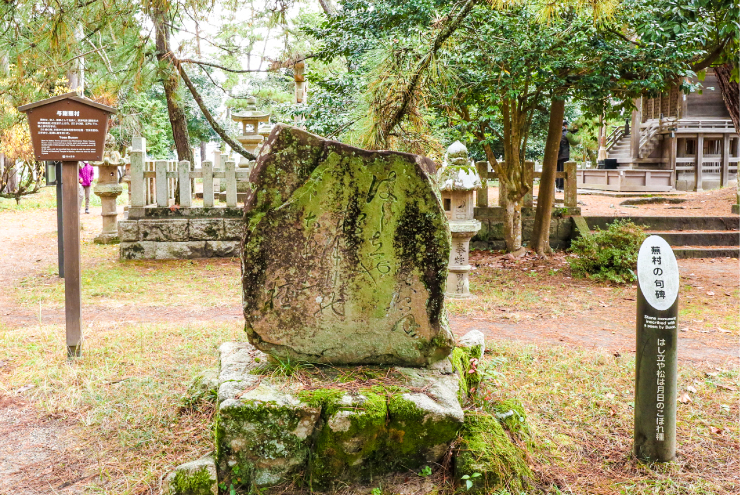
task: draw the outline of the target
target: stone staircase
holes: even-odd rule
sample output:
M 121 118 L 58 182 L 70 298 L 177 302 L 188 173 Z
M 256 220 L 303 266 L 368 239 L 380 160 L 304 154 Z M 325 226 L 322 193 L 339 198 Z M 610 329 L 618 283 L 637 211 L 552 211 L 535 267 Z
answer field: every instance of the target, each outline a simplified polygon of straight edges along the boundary
M 628 164 L 632 161 L 630 153 L 630 142 L 631 138 L 630 134 L 623 134 L 608 150 L 608 157 L 612 159 L 616 159 L 618 164 Z
M 672 246 L 676 257 L 680 259 L 693 258 L 714 258 L 729 257 L 736 258 L 740 257 L 740 218 L 736 216 L 716 217 L 667 217 L 635 216 L 633 217 L 618 217 L 628 219 L 638 225 L 646 226 L 649 234 L 660 235 Z M 590 216 L 584 218 L 590 230 L 598 228 L 604 229 L 617 218 L 613 217 Z
M 626 164 L 630 164 L 632 160 L 630 149 L 631 134 L 624 134 L 618 127 L 609 139 L 610 143 L 607 146 L 608 157 L 612 159 L 616 159 L 619 165 Z M 648 157 L 658 143 L 660 127 L 659 123 L 651 123 L 648 127 L 644 128 L 640 137 L 640 144 L 639 157 L 642 158 Z

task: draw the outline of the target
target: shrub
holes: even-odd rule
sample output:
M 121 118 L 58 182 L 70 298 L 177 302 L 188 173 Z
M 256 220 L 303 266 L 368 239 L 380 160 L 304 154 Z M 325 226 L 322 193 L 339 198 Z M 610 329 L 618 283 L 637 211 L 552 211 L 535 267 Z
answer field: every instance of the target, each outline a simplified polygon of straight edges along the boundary
M 643 227 L 636 225 L 628 220 L 616 220 L 609 225 L 607 230 L 597 229 L 595 233 L 577 238 L 572 242 L 570 251 L 578 256 L 569 260 L 571 271 L 576 276 L 589 276 L 597 279 L 619 283 L 631 282 L 636 280 L 635 271 L 639 249 L 641 244 L 647 236 Z

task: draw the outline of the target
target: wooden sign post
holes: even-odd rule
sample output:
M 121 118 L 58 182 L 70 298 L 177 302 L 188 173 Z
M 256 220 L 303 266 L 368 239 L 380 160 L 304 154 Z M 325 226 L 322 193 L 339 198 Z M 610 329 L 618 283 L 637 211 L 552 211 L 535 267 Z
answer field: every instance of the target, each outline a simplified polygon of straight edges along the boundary
M 639 458 L 664 462 L 675 458 L 676 446 L 677 360 L 679 274 L 676 259 L 672 249 L 662 237 L 654 235 L 647 238 L 640 248 L 637 265 L 638 284 L 636 330 L 636 377 L 634 415 L 634 453 Z
M 21 106 L 17 110 L 27 113 L 32 141 L 36 159 L 40 161 L 62 161 L 63 248 L 64 252 L 66 341 L 68 357 L 81 357 L 82 335 L 81 329 L 80 246 L 79 237 L 80 227 L 78 185 L 78 162 L 83 160 L 100 161 L 103 155 L 109 117 L 116 109 L 79 96 L 75 92 Z

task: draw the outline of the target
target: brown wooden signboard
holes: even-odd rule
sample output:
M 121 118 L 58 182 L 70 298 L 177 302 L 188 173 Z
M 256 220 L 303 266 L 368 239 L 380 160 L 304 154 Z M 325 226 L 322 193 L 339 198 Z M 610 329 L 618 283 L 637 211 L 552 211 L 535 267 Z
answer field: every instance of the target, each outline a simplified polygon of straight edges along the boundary
M 80 96 L 75 93 L 68 93 L 56 97 L 21 106 L 18 110 L 27 113 L 31 137 L 36 159 L 40 161 L 62 161 L 62 170 L 63 250 L 65 282 L 65 308 L 67 355 L 71 358 L 80 357 L 82 348 L 80 244 L 79 239 L 80 226 L 78 192 L 78 162 L 86 160 L 102 161 L 109 115 L 115 113 L 115 109 Z
M 68 93 L 60 96 L 22 106 L 17 109 L 27 113 L 32 141 L 36 159 L 42 161 L 65 161 L 102 160 L 108 124 L 109 115 L 115 113 L 115 109 L 80 96 L 75 93 Z

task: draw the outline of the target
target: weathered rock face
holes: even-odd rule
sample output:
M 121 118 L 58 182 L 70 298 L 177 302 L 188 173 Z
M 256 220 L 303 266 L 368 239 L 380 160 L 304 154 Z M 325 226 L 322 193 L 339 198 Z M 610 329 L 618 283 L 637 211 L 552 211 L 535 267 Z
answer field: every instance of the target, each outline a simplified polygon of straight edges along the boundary
M 323 139 L 296 128 L 279 125 L 272 131 L 250 178 L 253 190 L 245 206 L 247 230 L 242 257 L 244 315 L 249 339 L 256 347 L 276 357 L 335 364 L 394 364 L 424 366 L 448 356 L 453 344 L 443 307 L 450 243 L 448 226 L 432 179 L 436 166 L 430 159 L 403 153 L 366 151 Z

